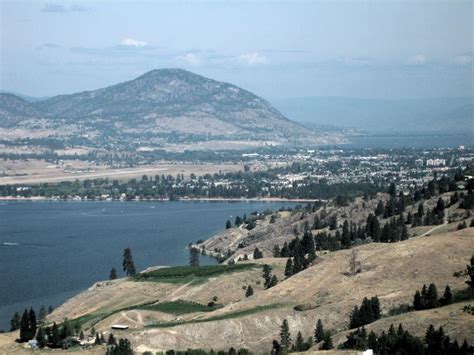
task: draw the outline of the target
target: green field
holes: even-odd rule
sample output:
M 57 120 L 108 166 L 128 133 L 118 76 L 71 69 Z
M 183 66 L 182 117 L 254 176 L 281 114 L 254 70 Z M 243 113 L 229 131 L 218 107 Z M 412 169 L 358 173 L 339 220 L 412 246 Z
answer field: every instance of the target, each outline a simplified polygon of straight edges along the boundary
M 258 306 L 253 308 L 232 312 L 228 313 L 203 319 L 196 319 L 188 321 L 181 321 L 165 322 L 146 326 L 148 327 L 165 328 L 185 324 L 200 323 L 230 319 L 243 317 L 248 315 L 252 315 L 261 312 L 265 311 L 279 308 L 285 306 L 281 304 L 269 304 L 271 305 Z
M 187 301 L 181 300 L 166 302 L 135 308 L 138 309 L 156 311 L 177 315 L 199 312 L 209 312 L 217 309 L 221 307 L 220 305 L 209 306 L 194 302 Z
M 245 264 L 223 265 L 208 265 L 196 267 L 184 266 L 179 266 L 164 268 L 137 275 L 133 279 L 136 281 L 148 281 L 170 283 L 186 283 L 191 282 L 196 283 L 205 281 L 210 277 L 214 277 L 225 274 L 244 271 L 260 267 L 258 264 L 246 263 Z

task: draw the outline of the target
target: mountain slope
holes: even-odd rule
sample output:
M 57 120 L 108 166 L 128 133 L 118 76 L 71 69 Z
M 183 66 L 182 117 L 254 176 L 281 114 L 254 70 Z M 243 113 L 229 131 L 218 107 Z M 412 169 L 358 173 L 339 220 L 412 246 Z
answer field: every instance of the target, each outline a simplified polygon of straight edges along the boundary
M 343 142 L 343 137 L 339 135 L 322 135 L 289 120 L 265 100 L 248 91 L 231 84 L 217 81 L 180 69 L 161 69 L 148 72 L 135 79 L 104 88 L 67 95 L 61 95 L 30 103 L 14 95 L 1 94 L 0 107 L 0 127 L 20 126 L 24 132 L 35 129 L 34 119 L 43 118 L 42 127 L 47 129 L 65 132 L 73 138 L 80 136 L 88 137 L 87 143 L 97 148 L 119 147 L 134 150 L 140 145 L 157 148 L 179 143 L 180 147 L 172 149 L 193 149 L 190 145 L 201 142 L 200 149 L 217 149 L 208 141 L 220 141 L 219 148 L 229 149 L 239 141 L 242 148 L 267 145 L 294 144 L 330 144 Z
M 4 93 L 0 93 L 0 126 L 9 127 L 13 126 L 24 120 L 26 120 L 37 117 L 38 118 L 43 115 L 37 110 L 27 101 L 19 97 L 12 94 Z
M 261 132 L 277 136 L 300 136 L 310 134 L 308 130 L 290 121 L 263 99 L 247 91 L 230 84 L 206 78 L 181 69 L 161 69 L 151 71 L 133 80 L 102 89 L 74 94 L 57 96 L 34 104 L 37 109 L 48 115 L 74 121 L 87 121 L 100 120 L 120 128 L 159 127 L 165 130 L 192 133 L 225 134 Z

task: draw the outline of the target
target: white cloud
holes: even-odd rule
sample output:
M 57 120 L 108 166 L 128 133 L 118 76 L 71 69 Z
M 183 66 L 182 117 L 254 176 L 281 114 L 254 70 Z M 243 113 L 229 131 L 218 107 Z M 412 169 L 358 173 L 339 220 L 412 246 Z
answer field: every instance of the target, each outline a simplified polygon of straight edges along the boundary
M 427 61 L 427 57 L 423 54 L 416 54 L 416 55 L 408 59 L 408 63 L 414 65 L 421 65 L 426 63 Z
M 471 63 L 472 61 L 472 57 L 469 55 L 459 55 L 461 56 L 456 56 L 454 59 L 455 64 L 462 65 L 466 65 Z
M 121 41 L 121 45 L 125 46 L 138 47 L 143 47 L 147 46 L 147 42 L 134 39 L 130 38 L 126 38 Z
M 55 13 L 81 12 L 86 11 L 87 9 L 81 5 L 77 4 L 71 4 L 68 6 L 58 3 L 46 3 L 41 10 L 42 12 Z
M 193 53 L 188 53 L 182 56 L 178 56 L 177 59 L 179 62 L 187 65 L 191 65 L 195 66 L 201 64 L 201 58 L 197 55 Z
M 261 65 L 269 63 L 267 57 L 256 52 L 252 52 L 254 53 L 250 53 L 242 54 L 237 57 L 237 61 L 238 63 L 251 66 L 256 65 Z

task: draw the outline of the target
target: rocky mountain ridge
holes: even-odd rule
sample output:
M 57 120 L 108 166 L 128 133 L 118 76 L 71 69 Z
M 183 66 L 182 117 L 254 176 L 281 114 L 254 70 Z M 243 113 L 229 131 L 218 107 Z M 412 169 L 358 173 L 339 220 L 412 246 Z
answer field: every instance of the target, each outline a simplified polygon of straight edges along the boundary
M 290 121 L 265 100 L 248 91 L 231 84 L 217 81 L 180 69 L 160 69 L 150 71 L 135 79 L 104 88 L 67 95 L 60 95 L 44 100 L 30 103 L 12 94 L 0 94 L 0 127 L 24 126 L 24 128 L 32 128 L 31 119 L 46 118 L 42 128 L 60 129 L 63 125 L 75 125 L 76 129 L 72 133 L 80 133 L 86 130 L 95 132 L 95 136 L 102 138 L 117 135 L 132 135 L 144 141 L 158 143 L 165 135 L 191 135 L 193 140 L 265 140 L 273 144 L 324 143 L 337 143 L 342 138 L 322 136 L 294 122 Z

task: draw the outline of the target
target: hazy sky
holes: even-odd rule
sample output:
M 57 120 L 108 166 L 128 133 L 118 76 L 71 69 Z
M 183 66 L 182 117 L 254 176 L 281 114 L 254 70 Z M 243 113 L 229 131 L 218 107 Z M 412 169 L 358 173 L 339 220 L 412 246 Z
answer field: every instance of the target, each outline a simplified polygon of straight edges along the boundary
M 1 20 L 0 25 L 0 89 L 36 96 L 46 96 L 98 88 L 133 78 L 151 69 L 169 67 L 180 67 L 219 80 L 231 82 L 268 98 L 311 96 L 338 96 L 392 98 L 448 96 L 473 96 L 473 1 L 442 1 L 280 1 L 275 2 L 257 1 L 94 1 L 0 1 Z

